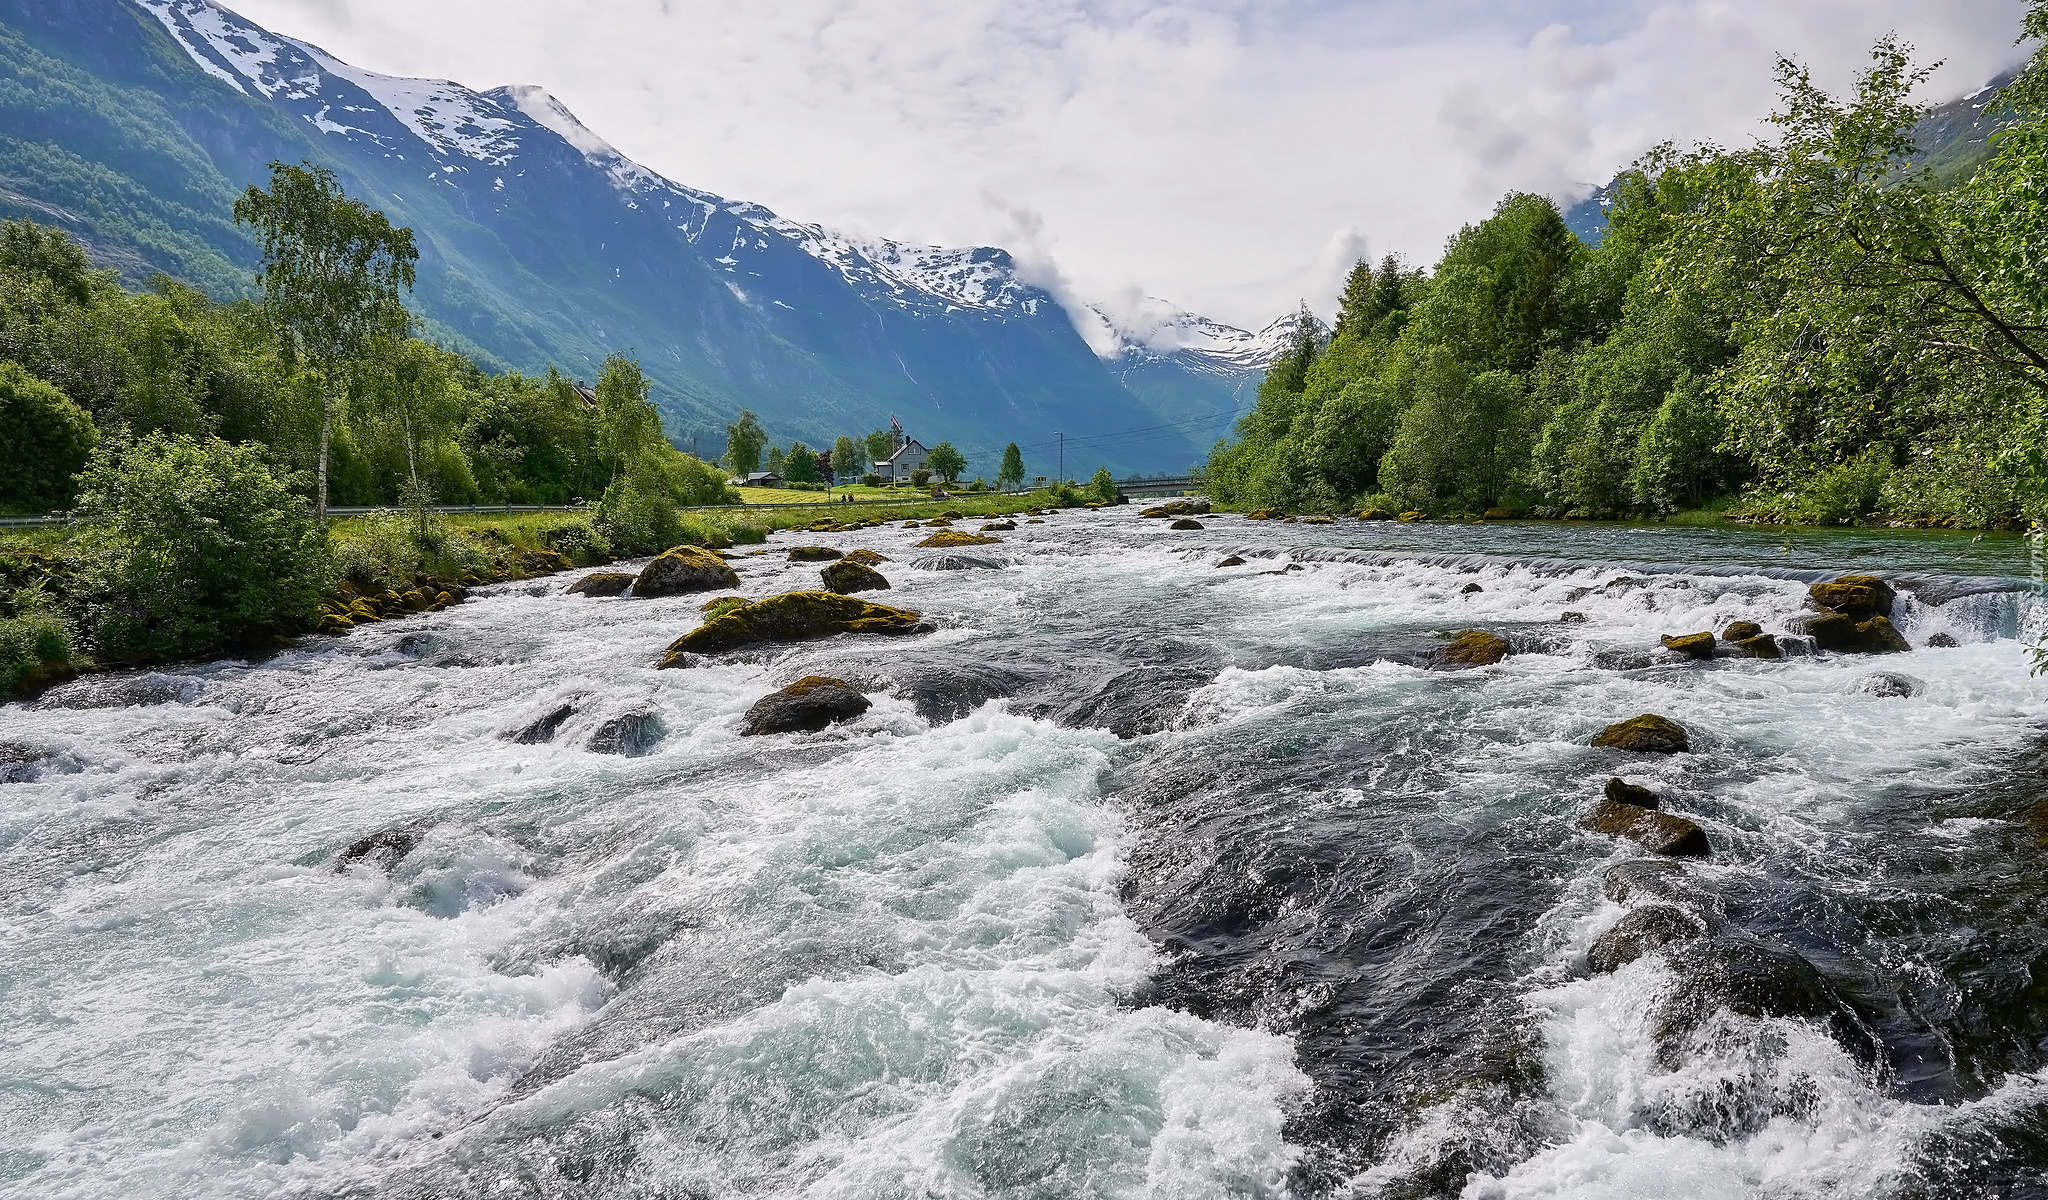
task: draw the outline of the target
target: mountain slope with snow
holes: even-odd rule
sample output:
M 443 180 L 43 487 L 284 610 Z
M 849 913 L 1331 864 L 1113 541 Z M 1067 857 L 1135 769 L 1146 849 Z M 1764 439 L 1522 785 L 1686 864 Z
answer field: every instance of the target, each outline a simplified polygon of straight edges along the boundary
M 268 161 L 309 159 L 334 168 L 348 187 L 415 229 L 423 250 L 416 304 L 436 335 L 502 366 L 593 375 L 608 352 L 634 354 L 654 382 L 672 434 L 714 448 L 738 407 L 753 407 L 775 436 L 817 443 L 874 428 L 895 413 L 924 441 L 953 440 L 987 473 L 1004 441 L 1037 442 L 1055 432 L 1098 437 L 1113 468 L 1178 469 L 1204 454 L 1267 363 L 1259 337 L 1180 313 L 1171 324 L 1092 345 L 1056 297 L 1021 277 L 1009 253 L 995 248 L 945 249 L 850 237 L 673 182 L 625 157 L 541 88 L 514 85 L 480 93 L 447 81 L 391 78 L 345 64 L 317 47 L 265 31 L 210 0 L 0 0 L 1 69 L 31 101 L 0 109 L 0 210 L 60 221 L 132 276 L 157 268 L 219 291 L 224 278 L 246 279 L 253 250 L 213 205 L 267 176 Z M 33 146 L 55 142 L 94 171 L 134 183 L 86 198 L 72 178 L 37 169 Z M 1162 415 L 1189 428 L 1186 438 L 1148 438 L 1120 452 L 1111 433 L 1158 426 Z M 109 101 L 66 108 L 65 98 L 96 89 Z M 112 211 L 103 201 L 112 190 L 128 207 Z

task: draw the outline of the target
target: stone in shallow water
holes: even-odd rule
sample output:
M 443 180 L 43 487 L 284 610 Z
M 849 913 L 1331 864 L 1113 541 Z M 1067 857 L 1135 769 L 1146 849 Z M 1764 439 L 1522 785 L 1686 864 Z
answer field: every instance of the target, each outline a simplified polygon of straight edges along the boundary
M 1794 951 L 1744 935 L 1722 935 L 1691 941 L 1672 953 L 1670 965 L 1677 982 L 1655 1015 L 1652 1030 L 1662 1064 L 1676 1071 L 1700 1049 L 1695 1036 L 1705 1030 L 1717 1014 L 1724 1011 L 1751 1018 L 1799 1018 L 1824 1022 L 1832 1035 L 1865 1064 L 1875 1061 L 1879 1044 L 1858 1015 L 1811 963 Z
M 611 754 L 635 757 L 647 754 L 658 744 L 665 732 L 660 719 L 654 714 L 646 712 L 632 712 L 609 718 L 592 733 L 585 748 L 592 753 Z
M 1856 690 L 1865 694 L 1881 698 L 1902 698 L 1919 694 L 1923 687 L 1920 681 L 1910 676 L 1892 672 L 1876 672 L 1859 678 L 1856 683 Z
M 836 594 L 847 595 L 865 591 L 888 590 L 892 587 L 886 577 L 869 565 L 847 559 L 831 563 L 822 569 L 821 576 L 825 589 Z
M 366 862 L 388 872 L 418 846 L 428 827 L 424 822 L 376 831 L 357 839 L 337 855 L 333 869 L 339 873 L 358 863 Z
M 1722 632 L 1721 639 L 1733 643 L 1738 643 L 1758 636 L 1763 633 L 1761 626 L 1751 621 L 1738 621 L 1731 624 Z
M 1735 641 L 1734 645 L 1746 657 L 1765 660 L 1777 660 L 1783 657 L 1782 650 L 1774 635 L 1767 633 L 1760 633 L 1754 636 Z
M 1595 973 L 1609 973 L 1667 945 L 1696 938 L 1706 933 L 1705 924 L 1692 914 L 1671 905 L 1649 905 L 1630 911 L 1598 939 L 1588 951 L 1588 964 Z
M 1649 809 L 1657 809 L 1660 804 L 1658 795 L 1650 789 L 1629 783 L 1619 778 L 1610 778 L 1604 786 L 1605 799 L 1618 803 L 1630 804 Z
M 1690 634 L 1662 636 L 1661 641 L 1665 648 L 1696 659 L 1712 658 L 1716 639 L 1710 631 Z
M 1471 666 L 1491 665 L 1499 662 L 1511 653 L 1510 644 L 1498 635 L 1480 630 L 1466 630 L 1455 637 L 1443 650 L 1443 660 L 1451 664 Z
M 551 742 L 561 727 L 576 711 L 574 705 L 564 703 L 538 717 L 522 728 L 507 735 L 507 740 L 522 744 L 541 744 Z
M 744 737 L 791 732 L 818 732 L 830 726 L 857 718 L 872 706 L 868 699 L 841 680 L 823 676 L 809 676 L 763 698 L 754 705 L 743 718 L 741 732 Z
M 615 572 L 597 572 L 586 576 L 569 587 L 566 593 L 603 597 L 616 597 L 622 595 L 634 582 L 635 576 L 629 573 Z
M 1604 800 L 1583 819 L 1583 825 L 1591 831 L 1633 840 L 1653 853 L 1676 857 L 1706 857 L 1711 851 L 1704 830 L 1690 820 L 1638 805 Z
M 657 557 L 642 569 L 633 586 L 635 597 L 647 598 L 739 587 L 737 573 L 722 559 L 708 550 L 686 545 L 676 547 Z
M 1860 618 L 1876 615 L 1889 617 L 1894 611 L 1895 593 L 1887 582 L 1877 577 L 1865 575 L 1845 575 L 1833 581 L 1813 584 L 1809 589 L 1809 597 L 1820 607 Z
M 1957 647 L 1959 643 L 1953 636 L 1945 632 L 1938 632 L 1928 638 L 1925 644 L 1928 648 L 1944 649 Z
M 1640 753 L 1677 753 L 1690 751 L 1689 736 L 1684 728 L 1667 718 L 1653 714 L 1644 714 L 1632 719 L 1609 726 L 1593 738 L 1592 745 L 1601 748 L 1611 748 Z

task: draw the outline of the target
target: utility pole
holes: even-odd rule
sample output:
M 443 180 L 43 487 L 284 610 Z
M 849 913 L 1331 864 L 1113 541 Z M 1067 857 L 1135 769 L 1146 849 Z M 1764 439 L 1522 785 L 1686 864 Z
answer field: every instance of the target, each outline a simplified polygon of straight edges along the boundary
M 1066 474 L 1064 470 L 1064 437 L 1063 433 L 1056 433 L 1056 436 L 1059 440 L 1059 478 L 1061 482 L 1065 482 L 1066 478 Z

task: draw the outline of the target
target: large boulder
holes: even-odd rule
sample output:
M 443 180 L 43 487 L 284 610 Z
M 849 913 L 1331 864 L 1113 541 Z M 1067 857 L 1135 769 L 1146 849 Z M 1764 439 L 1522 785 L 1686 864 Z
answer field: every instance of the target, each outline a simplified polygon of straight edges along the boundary
M 759 700 L 743 718 L 741 732 L 744 737 L 791 732 L 817 732 L 829 726 L 857 718 L 871 707 L 870 700 L 841 679 L 811 675 Z
M 1895 628 L 1887 617 L 1878 614 L 1855 626 L 1864 653 L 1894 653 L 1911 651 L 1911 646 Z
M 944 549 L 1001 543 L 1002 538 L 946 529 L 942 529 L 917 543 L 917 548 Z
M 1701 632 L 1684 635 L 1667 635 L 1660 638 L 1665 648 L 1695 659 L 1707 659 L 1713 657 L 1716 638 L 1712 632 Z
M 1595 973 L 1610 973 L 1664 946 L 1701 937 L 1707 932 L 1705 925 L 1697 916 L 1672 905 L 1649 905 L 1631 910 L 1595 942 L 1588 952 L 1588 964 Z
M 929 632 L 933 627 L 917 613 L 822 591 L 798 591 L 740 605 L 708 619 L 702 626 L 683 635 L 668 647 L 659 666 L 666 668 L 686 666 L 691 654 L 713 654 L 762 643 L 808 640 L 844 633 L 894 635 Z
M 889 590 L 891 586 L 888 580 L 878 571 L 867 565 L 848 558 L 833 562 L 822 569 L 821 576 L 826 590 L 836 594 L 845 595 L 866 591 Z
M 1722 639 L 1731 643 L 1738 643 L 1758 636 L 1764 632 L 1759 624 L 1748 621 L 1737 621 L 1729 625 L 1722 633 Z
M 654 559 L 640 573 L 633 584 L 633 594 L 641 599 L 739 587 L 739 579 L 733 568 L 713 552 L 694 546 L 685 545 L 675 547 Z
M 790 548 L 787 552 L 787 562 L 826 562 L 840 559 L 844 556 L 841 551 L 830 547 L 818 546 L 799 546 Z
M 1891 617 L 1895 601 L 1895 591 L 1881 578 L 1865 575 L 1845 575 L 1833 581 L 1813 584 L 1809 589 L 1809 596 L 1818 607 L 1861 619 L 1876 616 Z
M 1639 805 L 1603 800 L 1582 820 L 1584 827 L 1594 832 L 1633 840 L 1652 853 L 1673 857 L 1706 857 L 1711 851 L 1704 831 L 1693 821 Z
M 567 589 L 567 593 L 603 597 L 616 597 L 622 595 L 636 580 L 632 573 L 612 572 L 597 572 L 586 576 Z
M 1753 659 L 1776 660 L 1782 658 L 1782 651 L 1774 635 L 1767 633 L 1760 633 L 1753 636 L 1733 641 L 1734 646 L 1745 656 Z
M 846 560 L 868 566 L 876 566 L 884 562 L 892 561 L 887 557 L 874 550 L 862 548 L 850 552 L 845 556 Z
M 1875 1060 L 1879 1044 L 1858 1015 L 1810 962 L 1792 950 L 1743 935 L 1727 934 L 1689 941 L 1671 954 L 1670 967 L 1677 982 L 1655 1015 L 1652 1030 L 1661 1063 L 1670 1069 L 1680 1069 L 1699 1048 L 1695 1036 L 1709 1027 L 1715 1016 L 1723 1011 L 1754 1019 L 1791 1018 L 1823 1022 L 1838 1041 L 1866 1064 Z
M 1665 717 L 1652 714 L 1645 714 L 1605 728 L 1592 741 L 1592 746 L 1642 753 L 1677 753 L 1690 751 L 1689 736 L 1683 727 Z
M 1491 665 L 1499 662 L 1511 653 L 1511 646 L 1506 640 L 1493 633 L 1477 630 L 1466 630 L 1457 635 L 1443 650 L 1442 655 L 1445 662 L 1458 665 L 1474 666 Z

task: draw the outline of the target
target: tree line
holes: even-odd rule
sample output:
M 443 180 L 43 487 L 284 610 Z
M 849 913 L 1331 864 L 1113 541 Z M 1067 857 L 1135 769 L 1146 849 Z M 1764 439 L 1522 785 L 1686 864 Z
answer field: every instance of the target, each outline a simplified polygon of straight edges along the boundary
M 2040 52 L 1990 108 L 2006 123 L 1990 159 L 1964 178 L 1943 178 L 1918 165 L 1914 132 L 1928 111 L 1912 98 L 1929 73 L 1898 40 L 1882 40 L 1850 96 L 1829 95 L 1795 62 L 1780 59 L 1775 136 L 1747 149 L 1658 147 L 1617 179 L 1599 247 L 1583 245 L 1548 198 L 1516 193 L 1452 238 L 1433 271 L 1414 270 L 1394 257 L 1354 269 L 1329 329 L 1303 310 L 1289 354 L 1268 374 L 1254 406 L 1207 464 L 1212 493 L 1226 504 L 1307 510 L 1365 506 L 1444 513 L 1601 517 L 1727 506 L 1759 519 L 1838 524 L 1876 518 L 1990 527 L 2041 513 L 2048 474 L 2040 437 L 2048 403 L 2048 234 L 2037 194 L 2048 163 L 2048 61 Z M 2034 0 L 2024 22 L 2026 37 L 2048 36 L 2048 1 Z
M 720 461 L 737 478 L 764 470 L 790 483 L 805 485 L 835 483 L 843 486 L 858 482 L 873 486 L 884 482 L 873 466 L 889 459 L 901 445 L 898 433 L 878 428 L 863 436 L 840 435 L 829 448 L 814 450 L 799 440 L 784 448 L 773 445 L 755 413 L 743 408 L 735 422 L 727 427 L 726 450 Z M 926 462 L 930 474 L 950 485 L 958 481 L 970 462 L 950 441 L 942 441 L 930 449 Z M 1020 488 L 1026 476 L 1019 447 L 1013 441 L 1006 446 L 993 485 L 1004 490 Z

